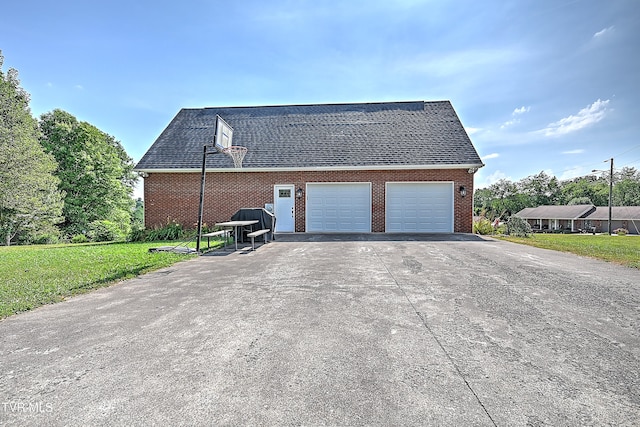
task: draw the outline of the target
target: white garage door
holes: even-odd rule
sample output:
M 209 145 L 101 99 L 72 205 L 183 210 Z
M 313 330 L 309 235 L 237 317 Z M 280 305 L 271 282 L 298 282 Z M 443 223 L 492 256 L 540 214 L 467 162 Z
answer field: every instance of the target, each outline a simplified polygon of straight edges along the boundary
M 453 183 L 413 183 L 387 183 L 386 190 L 386 232 L 453 232 Z
M 371 232 L 371 187 L 369 183 L 309 183 L 307 187 L 306 214 L 306 232 Z

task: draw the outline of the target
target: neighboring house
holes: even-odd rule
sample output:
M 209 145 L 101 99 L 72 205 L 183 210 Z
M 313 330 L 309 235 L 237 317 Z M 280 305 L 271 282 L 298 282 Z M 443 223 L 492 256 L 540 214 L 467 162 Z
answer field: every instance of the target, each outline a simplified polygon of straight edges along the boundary
M 221 154 L 207 156 L 204 222 L 210 224 L 228 220 L 239 208 L 272 207 L 276 217 L 276 232 L 472 232 L 473 175 L 483 164 L 449 101 L 427 102 L 400 102 L 181 109 L 135 167 L 144 177 L 145 222 L 147 227 L 159 226 L 172 219 L 188 227 L 196 226 L 198 215 L 203 146 L 214 139 L 216 115 L 222 117 L 233 129 L 233 145 L 245 146 L 248 150 L 241 169 L 234 168 L 230 158 Z
M 515 214 L 515 215 L 527 220 L 534 231 L 566 231 L 577 232 L 584 231 L 607 232 L 608 228 L 609 208 L 590 205 L 558 206 L 551 205 L 532 208 L 526 208 Z M 632 234 L 640 234 L 640 207 L 612 207 L 612 231 L 621 228 L 627 229 Z
M 569 206 L 555 205 L 547 205 L 533 208 L 525 208 L 514 215 L 516 215 L 527 220 L 534 231 L 570 231 L 574 232 L 586 229 L 584 216 L 596 209 L 593 205 L 573 205 Z
M 629 231 L 630 234 L 640 234 L 640 206 L 634 206 L 618 207 L 614 206 L 612 209 L 612 220 L 611 231 L 615 230 L 619 228 L 623 228 Z M 606 232 L 608 231 L 608 225 L 609 211 L 608 207 L 596 207 L 594 211 L 590 212 L 585 219 L 587 221 L 598 230 Z

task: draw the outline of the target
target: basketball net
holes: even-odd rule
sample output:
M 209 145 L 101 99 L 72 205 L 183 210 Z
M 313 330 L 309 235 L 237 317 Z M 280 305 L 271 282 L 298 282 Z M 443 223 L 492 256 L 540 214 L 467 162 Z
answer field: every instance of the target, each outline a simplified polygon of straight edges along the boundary
M 223 149 L 222 152 L 232 158 L 235 168 L 242 168 L 242 163 L 245 156 L 247 152 L 247 148 L 240 146 L 230 146 Z

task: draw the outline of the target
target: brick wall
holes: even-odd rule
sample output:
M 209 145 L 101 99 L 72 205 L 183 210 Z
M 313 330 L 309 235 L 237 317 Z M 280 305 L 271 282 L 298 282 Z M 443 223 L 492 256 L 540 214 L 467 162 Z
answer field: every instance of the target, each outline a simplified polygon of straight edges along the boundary
M 207 173 L 206 178 L 203 221 L 208 224 L 226 221 L 240 208 L 263 207 L 265 203 L 273 203 L 273 185 L 278 184 L 293 184 L 297 188 L 305 189 L 306 182 L 372 182 L 372 232 L 384 232 L 385 222 L 385 182 L 420 181 L 454 181 L 454 232 L 472 232 L 473 176 L 464 169 L 447 170 L 349 171 L 258 172 L 239 172 Z M 189 228 L 193 228 L 197 225 L 201 174 L 197 173 L 151 173 L 144 179 L 145 223 L 147 227 L 161 226 L 172 219 Z M 305 227 L 305 203 L 304 198 L 295 201 L 296 220 L 295 228 L 297 232 L 303 232 Z M 467 196 L 462 198 L 457 190 L 463 185 L 467 191 Z

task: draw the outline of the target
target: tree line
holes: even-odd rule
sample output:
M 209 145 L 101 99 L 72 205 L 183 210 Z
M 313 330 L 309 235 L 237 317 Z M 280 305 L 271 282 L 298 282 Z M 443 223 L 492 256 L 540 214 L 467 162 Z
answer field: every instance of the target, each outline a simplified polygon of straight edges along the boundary
M 56 109 L 34 119 L 29 108 L 30 96 L 20 85 L 17 69 L 9 68 L 6 73 L 2 69 L 4 60 L 0 50 L 0 244 L 9 245 L 13 243 L 51 243 L 60 239 L 80 241 L 87 240 L 113 240 L 125 238 L 130 232 L 133 218 L 140 222 L 140 214 L 134 215 L 137 206 L 132 197 L 137 176 L 133 171 L 134 164 L 120 143 L 112 136 L 60 109 Z
M 548 175 L 543 171 L 538 174 L 529 176 L 516 182 L 506 179 L 502 179 L 486 188 L 476 190 L 474 196 L 474 214 L 485 217 L 492 220 L 496 218 L 505 219 L 523 209 L 529 207 L 535 207 L 543 205 L 567 205 L 590 204 L 597 206 L 609 206 L 609 172 L 596 175 L 589 175 L 561 181 L 554 176 Z M 613 172 L 612 206 L 640 206 L 640 172 L 632 167 L 624 167 Z

